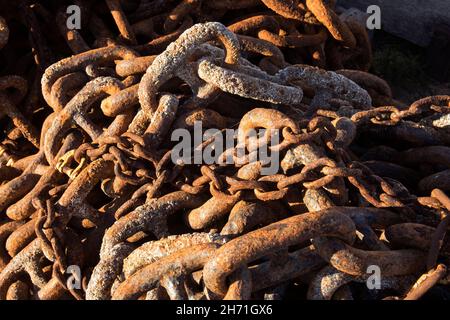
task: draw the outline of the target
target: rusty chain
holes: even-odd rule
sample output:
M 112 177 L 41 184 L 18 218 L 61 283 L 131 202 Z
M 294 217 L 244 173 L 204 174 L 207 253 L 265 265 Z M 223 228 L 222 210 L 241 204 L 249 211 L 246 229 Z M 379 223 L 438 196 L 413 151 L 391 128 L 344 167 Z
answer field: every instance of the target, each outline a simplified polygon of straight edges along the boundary
M 449 290 L 450 243 L 446 233 L 449 223 L 450 163 L 449 96 L 430 96 L 406 106 L 394 100 L 390 86 L 382 79 L 369 73 L 373 53 L 366 28 L 340 11 L 333 1 L 313 0 L 133 1 L 76 1 L 83 15 L 81 30 L 67 28 L 66 2 L 23 1 L 6 5 L 0 24 L 0 84 L 0 299 L 76 300 L 137 299 L 257 299 L 286 297 L 293 282 L 305 287 L 303 299 L 418 299 L 437 287 Z M 369 280 L 368 267 L 377 266 L 381 271 L 380 289 L 360 289 Z M 191 143 L 181 158 L 174 160 L 178 151 L 174 133 L 187 131 Z M 197 159 L 205 150 L 215 155 L 213 163 Z M 233 145 L 215 149 L 219 141 L 231 141 Z M 276 170 L 269 175 L 263 172 L 274 164 Z M 201 122 L 200 139 L 194 137 Z M 251 131 L 261 131 L 262 135 L 250 136 Z M 257 152 L 265 147 L 266 157 Z M 210 128 L 215 133 L 203 136 Z

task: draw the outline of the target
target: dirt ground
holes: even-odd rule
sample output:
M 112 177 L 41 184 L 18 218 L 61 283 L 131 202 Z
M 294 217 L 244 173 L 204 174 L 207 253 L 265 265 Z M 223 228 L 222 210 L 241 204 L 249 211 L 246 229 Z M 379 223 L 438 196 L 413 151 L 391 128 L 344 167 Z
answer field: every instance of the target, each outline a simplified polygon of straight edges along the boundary
M 390 84 L 393 91 L 394 98 L 404 103 L 409 104 L 421 98 L 432 95 L 450 95 L 450 81 L 438 81 L 430 66 L 430 48 L 422 48 L 414 45 L 402 39 L 383 32 L 374 33 L 373 42 L 373 64 L 371 72 L 383 78 Z

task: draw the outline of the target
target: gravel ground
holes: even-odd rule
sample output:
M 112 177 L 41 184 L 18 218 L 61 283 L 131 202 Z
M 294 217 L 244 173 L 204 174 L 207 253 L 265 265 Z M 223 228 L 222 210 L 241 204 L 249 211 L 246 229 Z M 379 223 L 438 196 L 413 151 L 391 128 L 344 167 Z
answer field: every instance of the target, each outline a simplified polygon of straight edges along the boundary
M 445 82 L 437 80 L 437 75 L 431 71 L 429 57 L 432 53 L 430 48 L 422 48 L 414 45 L 402 39 L 383 32 L 379 32 L 374 34 L 373 41 L 374 60 L 371 72 L 380 76 L 390 84 L 395 98 L 400 101 L 409 104 L 422 97 L 433 95 L 450 95 L 450 82 Z

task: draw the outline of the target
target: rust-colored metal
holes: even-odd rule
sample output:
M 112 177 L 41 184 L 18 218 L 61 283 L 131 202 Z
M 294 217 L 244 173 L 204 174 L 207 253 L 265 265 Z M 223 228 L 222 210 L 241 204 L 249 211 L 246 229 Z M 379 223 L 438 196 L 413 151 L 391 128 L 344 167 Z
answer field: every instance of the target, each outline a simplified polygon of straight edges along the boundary
M 226 0 L 216 1 L 182 0 L 105 1 L 98 3 L 75 1 L 82 11 L 81 29 L 71 29 L 67 23 L 69 1 L 32 1 L 9 2 L 0 19 L 0 293 L 0 299 L 16 300 L 205 299 L 277 299 L 287 297 L 323 300 L 399 299 L 415 300 L 432 294 L 449 293 L 447 269 L 450 257 L 449 216 L 450 168 L 449 95 L 430 96 L 407 105 L 397 102 L 387 82 L 370 73 L 373 53 L 367 27 L 329 0 Z M 174 133 L 186 133 L 186 158 L 176 159 L 178 142 L 173 140 Z M 366 288 L 372 266 L 379 266 L 381 290 Z M 207 152 L 214 157 L 213 163 L 201 157 Z M 81 287 L 71 286 L 78 279 Z
M 204 281 L 209 290 L 219 296 L 224 296 L 227 291 L 226 281 L 226 277 L 238 267 L 242 264 L 247 264 L 257 259 L 292 245 L 303 242 L 315 235 L 322 234 L 332 234 L 349 242 L 353 241 L 353 233 L 354 225 L 350 219 L 340 213 L 331 211 L 326 211 L 310 213 L 289 218 L 252 232 L 231 241 L 220 248 L 211 260 L 208 261 L 204 269 Z
M 345 46 L 352 48 L 356 46 L 356 40 L 354 36 L 346 24 L 340 20 L 340 19 L 332 9 L 322 0 L 306 0 L 306 6 L 315 16 L 328 30 L 335 39 L 344 43 Z
M 441 279 L 446 275 L 447 271 L 447 267 L 442 264 L 438 264 L 435 269 L 428 272 L 428 273 L 421 276 L 406 295 L 404 300 L 418 300 Z

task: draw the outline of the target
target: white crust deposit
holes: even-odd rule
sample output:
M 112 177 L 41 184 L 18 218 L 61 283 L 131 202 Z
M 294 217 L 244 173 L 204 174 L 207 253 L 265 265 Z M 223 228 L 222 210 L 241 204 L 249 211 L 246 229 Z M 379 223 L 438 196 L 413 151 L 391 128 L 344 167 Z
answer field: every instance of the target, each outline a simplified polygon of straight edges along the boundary
M 366 107 L 370 107 L 372 104 L 372 100 L 368 92 L 349 79 L 344 76 L 331 71 L 326 71 L 319 68 L 305 65 L 295 65 L 284 68 L 276 74 L 285 83 L 297 80 L 303 81 L 307 85 L 318 91 L 330 92 L 333 98 L 338 98 L 349 101 L 357 106 Z
M 203 43 L 219 38 L 226 48 L 226 61 L 230 63 L 237 63 L 240 55 L 239 50 L 239 42 L 236 36 L 223 25 L 217 22 L 207 22 L 209 23 L 196 24 L 181 34 L 179 38 L 168 46 L 164 52 L 157 57 L 147 70 L 141 81 L 138 92 L 140 105 L 147 112 L 151 112 L 156 109 L 157 105 L 156 100 L 156 94 L 160 86 L 162 85 L 174 75 L 179 67 L 184 65 L 188 57 Z
M 195 245 L 205 243 L 224 243 L 225 238 L 215 233 L 190 233 L 192 234 L 175 235 L 156 241 L 147 242 L 129 254 L 129 256 L 124 260 L 123 271 L 126 278 L 127 278 L 134 273 L 140 268 L 146 265 L 154 262 L 179 250 Z
M 200 78 L 219 87 L 223 91 L 243 97 L 261 101 L 264 101 L 279 104 L 296 105 L 300 103 L 303 97 L 303 92 L 301 88 L 282 85 L 228 69 L 218 66 L 207 60 L 200 61 L 198 72 Z
M 111 298 L 111 288 L 114 282 L 121 271 L 123 263 L 123 259 L 131 252 L 133 248 L 131 245 L 124 243 L 120 243 L 111 248 L 102 258 L 100 262 L 95 267 L 90 278 L 86 292 L 86 300 L 106 300 Z

